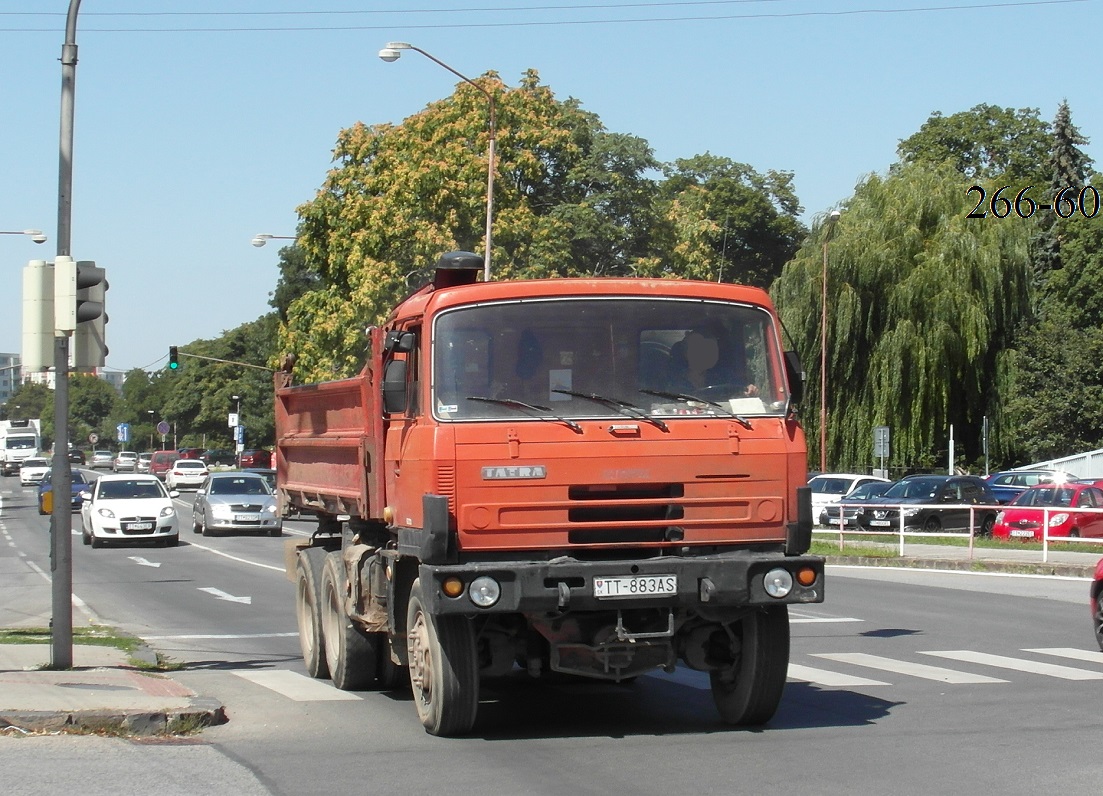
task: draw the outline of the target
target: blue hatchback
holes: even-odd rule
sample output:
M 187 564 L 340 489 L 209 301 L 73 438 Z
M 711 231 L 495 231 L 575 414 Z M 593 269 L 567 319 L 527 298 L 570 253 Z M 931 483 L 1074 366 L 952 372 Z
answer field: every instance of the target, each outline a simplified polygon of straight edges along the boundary
M 1075 480 L 1075 476 L 1061 471 L 1060 470 L 1012 470 L 999 472 L 989 475 L 986 480 L 1001 504 L 1008 504 L 1018 495 L 1030 487 L 1047 483 L 1062 483 L 1066 481 Z
M 83 472 L 79 470 L 71 470 L 71 509 L 75 511 L 81 508 L 82 500 L 80 496 L 82 492 L 90 490 L 92 482 L 88 480 Z M 44 498 L 47 493 L 52 493 L 52 471 L 48 471 L 38 487 L 38 511 L 42 516 L 48 513 L 44 507 Z

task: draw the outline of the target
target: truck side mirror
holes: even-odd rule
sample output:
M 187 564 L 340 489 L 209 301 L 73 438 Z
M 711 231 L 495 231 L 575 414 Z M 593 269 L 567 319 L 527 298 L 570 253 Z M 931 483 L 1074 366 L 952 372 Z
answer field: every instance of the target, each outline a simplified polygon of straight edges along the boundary
M 804 396 L 804 373 L 802 369 L 798 353 L 795 351 L 791 350 L 784 353 L 785 369 L 790 391 L 790 399 L 792 404 L 800 404 Z
M 384 411 L 389 414 L 403 413 L 407 404 L 407 360 L 390 360 L 385 367 L 382 387 Z
M 397 353 L 408 353 L 414 349 L 415 340 L 415 336 L 413 332 L 396 330 L 387 331 L 384 347 L 385 352 L 390 354 Z

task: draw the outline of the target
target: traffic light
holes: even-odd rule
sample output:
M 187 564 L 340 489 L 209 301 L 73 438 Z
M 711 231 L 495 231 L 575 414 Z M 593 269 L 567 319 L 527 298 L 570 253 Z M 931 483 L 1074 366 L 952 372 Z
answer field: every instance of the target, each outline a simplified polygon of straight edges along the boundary
M 169 346 L 169 359 L 168 366 L 170 370 L 174 371 L 179 369 L 178 354 L 178 346 Z
M 54 366 L 54 269 L 44 260 L 30 260 L 23 270 L 23 306 L 21 366 L 26 371 L 41 372 Z
M 105 295 L 108 288 L 105 269 L 96 266 L 93 261 L 75 261 L 69 256 L 60 255 L 55 259 L 54 276 L 54 329 L 60 333 L 73 333 L 73 370 L 88 370 L 104 366 L 107 353 L 105 330 L 107 319 L 105 307 Z

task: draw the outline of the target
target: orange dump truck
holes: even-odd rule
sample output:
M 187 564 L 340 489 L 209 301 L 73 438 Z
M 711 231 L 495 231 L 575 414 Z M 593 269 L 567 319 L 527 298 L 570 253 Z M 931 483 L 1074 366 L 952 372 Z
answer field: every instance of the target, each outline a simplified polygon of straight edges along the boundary
M 317 532 L 288 546 L 288 576 L 296 582 L 297 621 L 308 671 L 342 689 L 411 687 L 419 719 L 432 735 L 462 734 L 473 728 L 484 678 L 539 676 L 552 672 L 619 682 L 680 664 L 709 674 L 714 701 L 724 722 L 759 725 L 775 714 L 785 684 L 789 652 L 788 605 L 823 602 L 823 559 L 807 554 L 812 525 L 804 436 L 793 410 L 802 390 L 799 363 L 780 346 L 779 323 L 767 294 L 756 288 L 682 280 L 605 278 L 478 282 L 483 258 L 459 251 L 441 258 L 432 281 L 403 301 L 371 335 L 368 365 L 353 379 L 292 386 L 289 372 L 276 374 L 277 480 L 282 511 L 317 514 Z

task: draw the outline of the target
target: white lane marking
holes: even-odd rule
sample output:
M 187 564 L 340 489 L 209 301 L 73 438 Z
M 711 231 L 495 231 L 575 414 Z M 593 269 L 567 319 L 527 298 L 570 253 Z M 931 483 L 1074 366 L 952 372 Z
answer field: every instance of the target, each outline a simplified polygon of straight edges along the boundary
M 219 589 L 212 587 L 199 587 L 197 590 L 210 594 L 220 600 L 229 601 L 245 604 L 251 604 L 251 596 L 244 596 L 240 597 L 232 595 Z
M 142 638 L 146 640 L 227 640 L 281 638 L 298 636 L 298 631 L 281 633 L 233 634 L 190 634 L 168 635 L 143 635 Z
M 189 541 L 189 545 L 193 547 L 213 553 L 238 562 L 283 573 L 285 572 L 284 567 L 270 565 L 234 556 L 204 545 Z
M 143 557 L 137 556 L 131 556 L 127 558 L 142 566 L 152 567 L 156 568 L 161 566 L 161 563 L 157 562 L 151 562 Z
M 892 685 L 886 682 L 838 673 L 790 663 L 788 667 L 788 679 L 811 683 L 828 687 L 884 686 Z
M 232 671 L 237 676 L 272 690 L 295 701 L 348 701 L 362 699 L 357 695 L 337 689 L 330 684 L 298 673 L 284 670 L 268 670 L 264 671 Z
M 1071 648 L 1036 648 L 1034 649 L 1024 649 L 1023 652 L 1035 653 L 1049 655 L 1101 664 L 1103 664 L 1103 652 L 1094 650 L 1086 650 Z
M 1070 667 L 966 650 L 952 650 L 948 651 L 923 651 L 922 654 L 943 657 L 970 663 L 974 663 L 1070 680 L 1103 680 L 1103 672 L 1094 672 Z
M 94 625 L 99 624 L 105 624 L 79 596 L 71 594 L 72 605 L 84 613 L 89 623 Z M 50 575 L 39 567 L 32 561 L 25 561 L 27 566 L 42 577 L 46 581 L 52 584 L 52 580 Z
M 849 617 L 829 617 L 821 616 L 803 611 L 798 608 L 790 607 L 789 612 L 789 619 L 790 623 L 838 623 L 861 622 L 866 620 Z
M 884 671 L 952 684 L 979 683 L 1006 683 L 1009 681 L 987 676 L 962 672 L 950 669 L 888 658 L 864 653 L 821 653 L 812 656 Z

